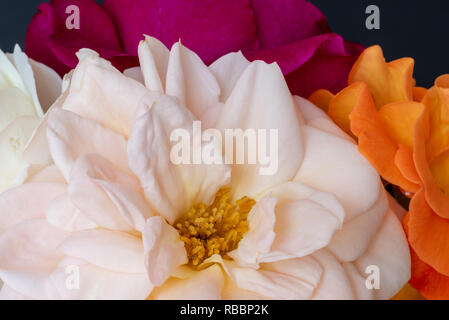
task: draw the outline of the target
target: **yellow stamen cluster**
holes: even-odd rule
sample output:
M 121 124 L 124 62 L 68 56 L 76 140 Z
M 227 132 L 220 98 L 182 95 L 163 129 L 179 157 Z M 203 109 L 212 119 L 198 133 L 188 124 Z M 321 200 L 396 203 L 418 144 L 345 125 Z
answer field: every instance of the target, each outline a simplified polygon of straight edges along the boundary
M 224 187 L 219 190 L 216 194 L 213 202 L 209 207 L 202 203 L 194 206 L 188 211 L 186 215 L 176 222 L 175 226 L 184 242 L 190 265 L 197 266 L 207 258 L 215 254 L 219 254 L 224 256 L 229 252 L 237 248 L 238 244 L 248 229 L 247 217 L 255 202 L 254 200 L 245 196 L 233 204 L 231 202 L 230 188 Z

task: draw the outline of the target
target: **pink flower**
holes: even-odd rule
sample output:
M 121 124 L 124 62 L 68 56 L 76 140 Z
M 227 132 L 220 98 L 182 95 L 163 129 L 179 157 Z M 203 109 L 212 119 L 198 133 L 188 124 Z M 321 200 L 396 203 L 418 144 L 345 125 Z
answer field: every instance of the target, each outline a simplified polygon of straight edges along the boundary
M 0 298 L 127 299 L 385 299 L 392 297 L 408 280 L 410 275 L 410 254 L 402 227 L 376 172 L 358 151 L 353 141 L 331 121 L 325 113 L 305 99 L 290 94 L 279 66 L 259 61 L 250 63 L 241 53 L 229 53 L 207 67 L 196 54 L 177 42 L 170 51 L 159 41 L 148 36 L 138 47 L 140 66 L 121 73 L 91 50 L 83 49 L 78 54 L 80 61 L 76 68 L 64 78 L 64 92 L 48 112 L 32 140 L 48 141 L 49 162 L 42 163 L 43 169 L 21 186 L 0 195 L 0 276 L 4 282 Z M 176 144 L 171 133 L 179 129 L 192 133 L 192 122 L 197 120 L 221 134 L 229 129 L 277 130 L 279 168 L 271 176 L 260 175 L 260 163 L 173 163 L 172 153 Z M 367 266 L 379 267 L 380 288 L 371 291 L 366 285 Z M 229 155 L 227 150 L 206 139 L 198 143 L 222 159 Z M 70 271 L 78 270 L 79 285 L 75 291 L 67 284 Z M 196 144 L 189 140 L 186 144 L 191 151 Z M 44 147 L 35 153 L 45 154 Z
M 26 38 L 26 51 L 29 56 L 52 67 L 62 75 L 76 66 L 77 60 L 75 54 L 80 48 L 91 48 L 110 61 L 121 70 L 137 65 L 137 47 L 144 34 L 158 38 L 169 48 L 179 40 L 198 54 L 206 64 L 210 64 L 224 54 L 241 50 L 250 61 L 258 59 L 268 62 L 277 62 L 286 78 L 292 93 L 308 97 L 313 91 L 323 88 L 335 93 L 341 90 L 346 84 L 348 73 L 363 47 L 345 41 L 338 35 L 331 33 L 324 16 L 318 8 L 303 0 L 159 0 L 106 0 L 102 7 L 91 0 L 53 0 L 39 5 L 39 11 L 29 25 Z M 66 20 L 68 16 L 65 9 L 70 5 L 77 5 L 80 10 L 80 29 L 66 29 Z

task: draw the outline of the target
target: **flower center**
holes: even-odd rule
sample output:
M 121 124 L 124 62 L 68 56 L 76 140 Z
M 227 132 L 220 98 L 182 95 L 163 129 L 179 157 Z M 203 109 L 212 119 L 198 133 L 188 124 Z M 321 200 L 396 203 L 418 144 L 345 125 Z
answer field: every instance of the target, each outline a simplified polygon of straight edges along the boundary
M 209 207 L 202 203 L 195 205 L 180 219 L 174 224 L 184 242 L 190 265 L 197 266 L 207 258 L 215 254 L 219 254 L 224 256 L 229 252 L 237 248 L 239 242 L 248 230 L 247 218 L 251 209 L 256 202 L 252 199 L 245 196 L 231 204 L 230 188 L 224 187 L 219 190 L 216 194 L 213 202 Z

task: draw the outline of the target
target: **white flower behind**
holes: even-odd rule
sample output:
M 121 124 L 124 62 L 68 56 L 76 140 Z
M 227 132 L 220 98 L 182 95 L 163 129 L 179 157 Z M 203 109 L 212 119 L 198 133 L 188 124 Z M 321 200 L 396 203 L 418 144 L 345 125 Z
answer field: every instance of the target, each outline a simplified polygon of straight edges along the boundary
M 44 115 L 44 113 L 61 93 L 61 80 L 56 72 L 42 64 L 30 59 L 19 48 L 16 44 L 13 54 L 4 54 L 0 49 L 0 171 L 0 193 L 12 187 L 19 185 L 25 181 L 30 172 L 30 159 L 23 155 L 30 138 Z

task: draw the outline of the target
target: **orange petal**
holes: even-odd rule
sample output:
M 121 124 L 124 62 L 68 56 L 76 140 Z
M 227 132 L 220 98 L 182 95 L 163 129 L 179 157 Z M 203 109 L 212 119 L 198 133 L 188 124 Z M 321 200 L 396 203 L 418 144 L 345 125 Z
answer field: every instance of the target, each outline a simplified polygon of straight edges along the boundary
M 399 147 L 388 135 L 383 124 L 378 115 L 371 95 L 365 83 L 354 84 L 358 89 L 358 96 L 357 101 L 350 115 L 351 125 L 351 130 L 359 138 L 359 151 L 363 154 L 385 179 L 394 184 L 399 186 L 403 189 L 412 193 L 416 192 L 420 186 L 412 182 L 402 175 L 401 171 L 394 165 L 397 151 Z
M 421 102 L 425 95 L 426 95 L 427 91 L 427 89 L 422 87 L 414 87 L 412 88 L 413 96 L 413 100 L 417 102 Z
M 434 178 L 435 182 L 445 194 L 447 198 L 449 195 L 449 151 L 445 152 L 432 161 L 430 165 L 430 169 Z
M 414 85 L 413 74 L 414 60 L 410 58 L 405 58 L 386 63 L 382 50 L 380 46 L 373 46 L 368 48 L 362 53 L 350 72 L 348 83 L 351 84 L 360 81 L 366 82 L 375 101 L 377 108 L 390 103 L 404 101 L 412 101 L 413 97 L 412 89 Z
M 417 119 L 414 131 L 414 139 L 413 156 L 416 169 L 421 179 L 425 192 L 425 197 L 430 207 L 438 215 L 443 218 L 449 219 L 449 198 L 445 195 L 437 184 L 430 168 L 427 157 L 426 148 L 426 141 L 429 136 L 429 131 L 428 116 L 427 112 L 423 112 L 421 116 Z
M 435 86 L 442 88 L 449 88 L 449 74 L 445 74 L 440 76 L 435 80 Z
M 350 120 L 349 116 L 353 109 L 356 104 L 359 103 L 358 100 L 361 96 L 359 94 L 362 88 L 367 86 L 359 81 L 359 83 L 355 83 L 347 87 L 340 92 L 330 101 L 328 110 L 328 114 L 339 127 L 347 133 L 353 136 L 350 126 Z
M 412 278 L 411 276 L 410 284 L 415 288 L 426 298 L 432 300 L 445 300 L 449 299 L 449 278 L 441 274 L 436 271 L 431 267 L 419 259 L 416 253 L 411 249 L 412 273 Z
M 420 179 L 415 167 L 413 160 L 413 152 L 407 147 L 401 144 L 400 144 L 395 156 L 395 164 L 398 168 L 403 176 L 410 181 L 416 184 L 420 184 Z
M 323 89 L 319 89 L 313 93 L 312 94 L 309 98 L 309 102 L 310 101 L 315 105 L 327 113 L 330 102 L 334 97 L 334 94 L 327 90 Z
M 408 235 L 409 243 L 420 259 L 434 268 L 435 270 L 444 275 L 449 276 L 449 220 L 439 217 L 429 206 L 426 201 L 424 190 L 421 190 L 415 194 L 410 204 L 408 223 Z
M 419 291 L 414 288 L 409 284 L 406 284 L 401 290 L 401 291 L 394 296 L 391 300 L 425 300 L 425 299 L 419 292 Z
M 425 108 L 423 104 L 415 102 L 399 102 L 393 103 L 381 107 L 378 113 L 381 121 L 390 137 L 398 144 L 402 144 L 411 149 L 413 148 L 413 131 L 416 120 L 422 113 Z
M 439 155 L 449 149 L 449 89 L 442 87 L 437 87 L 437 86 L 430 89 L 424 98 L 423 101 L 427 106 L 429 114 L 429 125 L 430 135 L 426 145 L 427 158 L 429 162 L 436 158 Z M 441 77 L 437 79 L 436 83 L 443 84 L 443 79 Z

